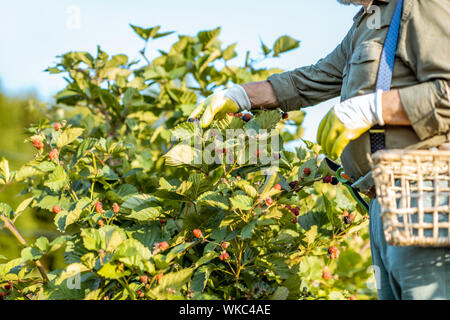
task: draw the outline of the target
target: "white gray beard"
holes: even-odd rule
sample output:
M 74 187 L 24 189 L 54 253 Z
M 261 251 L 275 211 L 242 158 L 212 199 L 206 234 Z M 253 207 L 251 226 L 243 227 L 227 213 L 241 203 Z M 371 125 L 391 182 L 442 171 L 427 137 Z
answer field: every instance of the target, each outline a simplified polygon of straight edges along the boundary
M 340 3 L 346 5 L 351 5 L 349 4 L 357 5 L 361 5 L 362 0 L 336 0 Z

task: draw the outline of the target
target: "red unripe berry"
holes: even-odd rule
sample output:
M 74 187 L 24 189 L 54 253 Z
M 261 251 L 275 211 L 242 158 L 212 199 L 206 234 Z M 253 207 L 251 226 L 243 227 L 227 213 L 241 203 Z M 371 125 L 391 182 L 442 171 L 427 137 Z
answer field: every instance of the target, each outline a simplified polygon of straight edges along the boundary
M 332 259 L 336 259 L 338 258 L 340 253 L 339 249 L 335 246 L 331 246 L 328 250 L 329 255 L 330 253 L 330 258 Z
M 193 233 L 196 238 L 202 238 L 203 236 L 202 231 L 199 229 L 195 229 L 194 228 Z
M 299 218 L 295 217 L 292 219 L 292 223 L 297 224 L 298 223 L 298 219 Z
M 229 116 L 234 117 L 234 113 L 230 112 L 232 113 L 228 113 Z
M 4 300 L 5 296 L 6 296 L 5 292 L 1 291 L 0 292 L 0 300 Z
M 349 215 L 349 212 L 346 210 L 344 210 L 342 214 L 344 217 Z
M 163 273 L 159 273 L 156 277 L 156 280 L 159 281 L 161 280 L 164 274 Z
M 56 214 L 60 213 L 61 209 L 59 206 L 55 205 L 54 207 L 53 205 L 52 211 Z
M 146 275 L 142 275 L 141 277 L 140 275 L 139 281 L 143 284 L 147 284 L 148 282 L 148 276 Z
M 53 125 L 55 126 L 53 126 L 55 131 L 59 131 L 59 130 L 61 127 L 62 126 L 61 123 L 58 122 Z
M 95 207 L 96 212 L 98 213 L 102 213 L 103 211 L 102 203 L 100 202 L 96 202 Z
M 136 293 L 137 293 L 139 298 L 144 298 L 145 294 L 140 290 L 137 290 Z
M 159 243 L 159 248 L 163 251 L 167 250 L 169 247 L 169 245 L 167 241 L 164 241 Z
M 273 199 L 269 197 L 269 199 L 268 197 L 265 201 L 268 206 L 272 205 L 273 203 Z
M 160 223 L 162 224 L 165 224 L 166 222 L 166 220 L 162 219 L 160 219 Z
M 100 219 L 99 221 L 98 219 L 98 224 L 101 228 L 104 224 L 104 220 Z
M 304 168 L 303 172 L 305 176 L 309 176 L 311 173 L 311 169 L 309 167 L 305 167 L 307 168 Z
M 8 282 L 5 286 L 4 288 L 8 291 L 12 289 L 12 285 L 11 281 L 8 281 Z
M 52 160 L 58 157 L 58 151 L 57 149 L 53 149 L 50 153 L 49 151 L 49 156 L 50 160 Z
M 286 205 L 286 208 L 289 210 L 293 209 L 292 208 L 292 206 L 290 205 Z
M 33 139 L 32 143 L 34 147 L 38 149 L 42 149 L 44 147 L 44 143 L 41 140 L 37 139 Z
M 327 280 L 332 279 L 332 275 L 330 271 L 329 271 L 327 267 L 325 267 L 324 266 L 322 275 L 323 279 Z
M 229 246 L 229 242 L 222 242 L 221 246 L 223 249 L 227 249 Z
M 114 213 L 118 213 L 120 211 L 120 207 L 117 203 L 113 203 L 113 204 L 112 208 Z
M 326 183 L 331 183 L 332 181 L 332 177 L 330 176 L 326 176 L 323 178 L 323 182 Z
M 221 261 L 228 260 L 229 258 L 229 254 L 226 252 L 222 253 L 219 257 L 219 258 Z
M 258 148 L 255 152 L 256 157 L 259 158 L 260 156 L 260 151 Z
M 356 296 L 352 295 L 351 295 L 349 299 L 352 300 L 357 300 Z
M 274 189 L 279 190 L 283 189 L 282 188 L 281 184 L 276 184 L 274 187 Z

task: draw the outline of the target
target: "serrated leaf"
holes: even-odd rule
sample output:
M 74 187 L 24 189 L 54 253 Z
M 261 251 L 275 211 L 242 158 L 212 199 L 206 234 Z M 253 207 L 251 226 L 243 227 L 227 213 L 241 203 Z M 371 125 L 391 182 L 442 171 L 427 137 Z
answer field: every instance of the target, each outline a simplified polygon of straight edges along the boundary
M 199 196 L 197 200 L 197 204 L 200 206 L 208 206 L 222 209 L 227 210 L 229 206 L 227 198 L 217 193 L 211 192 L 213 191 L 208 191 Z
M 270 130 L 274 129 L 277 123 L 281 120 L 281 113 L 275 110 L 271 110 L 271 111 L 262 112 L 255 118 L 255 122 L 258 124 L 260 129 L 263 129 Z
M 249 196 L 253 198 L 257 198 L 258 196 L 258 192 L 248 181 L 244 180 L 239 180 L 241 181 L 236 181 L 235 184 L 241 189 Z
M 64 169 L 62 166 L 58 166 L 51 174 L 49 174 L 48 178 L 44 184 L 44 185 L 48 187 L 53 191 L 60 191 L 68 182 L 68 178 Z
M 243 195 L 237 195 L 235 196 L 230 198 L 231 205 L 232 209 L 250 210 L 253 204 L 253 199 L 247 196 Z
M 69 128 L 67 129 L 66 129 L 58 136 L 57 141 L 57 145 L 58 149 L 60 149 L 76 140 L 83 132 L 85 130 L 82 128 Z
M 172 166 L 178 166 L 190 164 L 193 164 L 195 153 L 194 149 L 189 145 L 185 144 L 178 144 L 175 146 L 168 152 L 163 156 L 165 159 L 167 165 Z

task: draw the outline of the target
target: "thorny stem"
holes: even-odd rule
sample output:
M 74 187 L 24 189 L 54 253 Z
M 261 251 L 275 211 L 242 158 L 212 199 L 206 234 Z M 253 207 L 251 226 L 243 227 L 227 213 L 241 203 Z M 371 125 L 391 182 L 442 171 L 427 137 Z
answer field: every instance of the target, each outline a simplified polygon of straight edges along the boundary
M 15 237 L 23 246 L 26 246 L 26 242 L 24 238 L 21 235 L 16 228 L 13 223 L 12 223 L 5 217 L 1 215 L 0 214 L 0 219 L 3 221 L 4 225 L 3 227 L 9 230 Z M 34 259 L 35 264 L 39 270 L 44 281 L 46 283 L 49 281 L 46 270 L 42 264 L 39 259 L 35 260 Z

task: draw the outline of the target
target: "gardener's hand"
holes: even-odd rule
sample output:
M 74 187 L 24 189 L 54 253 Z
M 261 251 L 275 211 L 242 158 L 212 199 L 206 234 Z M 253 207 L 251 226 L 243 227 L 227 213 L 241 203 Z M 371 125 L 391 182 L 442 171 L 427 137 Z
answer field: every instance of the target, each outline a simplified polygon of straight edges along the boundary
M 326 154 L 334 158 L 338 158 L 350 141 L 356 139 L 373 126 L 378 124 L 384 125 L 382 110 L 382 91 L 379 90 L 375 93 L 369 94 L 352 98 L 334 106 L 327 114 L 321 122 L 318 131 L 317 140 L 324 150 Z
M 197 107 L 188 118 L 193 119 L 201 117 L 200 122 L 202 128 L 208 127 L 214 119 L 219 119 L 224 117 L 229 113 L 235 113 L 242 110 L 251 110 L 251 102 L 243 87 L 239 85 L 235 85 L 234 87 L 217 92 L 207 98 L 197 106 Z

